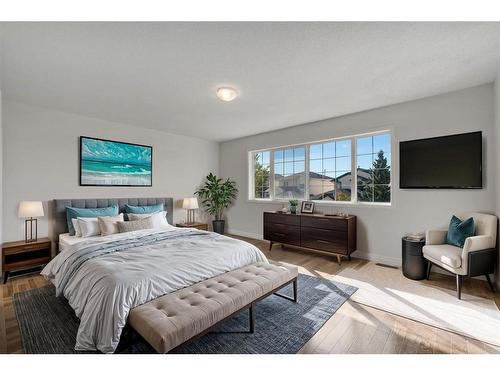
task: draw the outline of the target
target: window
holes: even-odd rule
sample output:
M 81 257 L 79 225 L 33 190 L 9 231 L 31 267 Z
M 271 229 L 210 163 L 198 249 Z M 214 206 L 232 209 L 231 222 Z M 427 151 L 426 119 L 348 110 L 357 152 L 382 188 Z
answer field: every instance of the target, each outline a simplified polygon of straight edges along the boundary
M 250 157 L 252 170 L 250 184 L 250 199 L 278 200 L 301 199 L 307 199 L 317 201 L 331 201 L 353 203 L 391 203 L 391 136 L 389 132 L 379 132 L 371 134 L 354 136 L 340 139 L 334 139 L 322 142 L 251 152 Z
M 305 147 L 297 147 L 295 148 L 291 148 L 279 149 L 274 151 L 274 197 L 278 199 L 305 199 Z
M 351 139 L 348 139 L 318 144 L 313 144 L 309 146 L 309 200 L 317 200 L 351 201 L 352 181 Z
M 382 202 L 386 203 L 391 201 L 390 176 L 390 159 L 391 143 L 389 134 L 383 134 L 371 136 L 361 137 L 357 138 L 357 197 L 359 202 Z
M 259 199 L 266 199 L 270 198 L 270 153 L 271 152 L 267 151 L 260 152 L 254 153 L 254 198 Z

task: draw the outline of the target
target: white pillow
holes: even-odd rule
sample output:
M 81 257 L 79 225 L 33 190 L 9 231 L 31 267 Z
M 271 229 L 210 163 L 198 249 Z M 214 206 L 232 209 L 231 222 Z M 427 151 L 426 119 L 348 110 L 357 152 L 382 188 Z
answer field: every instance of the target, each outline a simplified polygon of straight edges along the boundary
M 89 237 L 96 236 L 100 235 L 100 229 L 99 225 L 98 218 L 78 218 L 78 224 L 80 228 L 82 237 Z
M 78 218 L 72 218 L 72 223 L 75 230 L 75 237 L 80 237 L 82 236 L 80 227 L 78 223 Z
M 145 214 L 130 214 L 132 213 L 127 214 L 130 221 L 142 220 L 143 219 L 147 218 L 151 218 L 153 223 L 153 228 L 156 229 L 165 229 L 171 227 L 171 226 L 168 222 L 166 217 L 167 213 L 165 210 L 161 212 Z
M 111 235 L 112 234 L 119 233 L 117 222 L 124 222 L 124 217 L 122 212 L 121 214 L 120 214 L 116 216 L 112 216 L 98 217 L 98 221 L 100 230 L 100 234 L 103 236 Z

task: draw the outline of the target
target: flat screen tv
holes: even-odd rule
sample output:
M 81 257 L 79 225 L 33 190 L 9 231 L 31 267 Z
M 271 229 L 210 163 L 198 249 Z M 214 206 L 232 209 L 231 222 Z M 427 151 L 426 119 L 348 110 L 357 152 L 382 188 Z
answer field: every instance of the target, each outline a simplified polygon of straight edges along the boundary
M 468 133 L 400 142 L 400 189 L 482 189 L 482 131 Z

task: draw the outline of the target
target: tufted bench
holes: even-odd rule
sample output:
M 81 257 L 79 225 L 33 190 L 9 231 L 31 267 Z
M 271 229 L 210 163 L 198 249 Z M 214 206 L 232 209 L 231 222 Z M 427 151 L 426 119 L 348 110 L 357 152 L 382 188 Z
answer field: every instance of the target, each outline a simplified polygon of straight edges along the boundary
M 209 332 L 216 325 L 248 307 L 250 314 L 250 332 L 254 332 L 254 313 L 253 308 L 256 302 L 273 293 L 296 302 L 297 298 L 297 280 L 298 272 L 297 268 L 282 265 L 259 262 L 220 275 L 158 298 L 135 308 L 130 311 L 127 323 L 138 333 L 159 353 L 165 353 L 187 342 L 195 339 Z M 293 283 L 294 294 L 293 298 L 274 293 L 289 283 Z

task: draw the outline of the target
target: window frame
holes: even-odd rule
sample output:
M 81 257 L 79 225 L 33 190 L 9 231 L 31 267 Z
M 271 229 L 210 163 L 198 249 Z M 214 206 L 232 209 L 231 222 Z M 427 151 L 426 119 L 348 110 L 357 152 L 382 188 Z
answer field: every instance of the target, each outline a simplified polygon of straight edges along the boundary
M 253 150 L 248 150 L 248 189 L 247 202 L 265 203 L 284 204 L 290 200 L 287 198 L 275 198 L 274 167 L 274 151 L 282 149 L 301 147 L 305 147 L 305 198 L 296 198 L 299 200 L 311 201 L 316 204 L 323 205 L 360 206 L 375 206 L 388 207 L 392 206 L 394 202 L 393 189 L 393 157 L 394 153 L 393 140 L 393 133 L 392 129 L 385 128 L 385 129 L 368 132 L 302 143 L 286 145 Z M 351 166 L 352 182 L 351 201 L 315 200 L 309 200 L 310 156 L 310 146 L 325 143 L 341 141 L 342 140 L 351 140 Z M 390 202 L 370 202 L 358 200 L 358 187 L 357 164 L 358 160 L 357 149 L 357 142 L 358 138 L 380 135 L 383 134 L 389 134 L 390 138 Z M 269 198 L 257 198 L 254 196 L 255 188 L 255 170 L 254 157 L 255 153 L 263 152 L 270 151 L 270 194 Z

